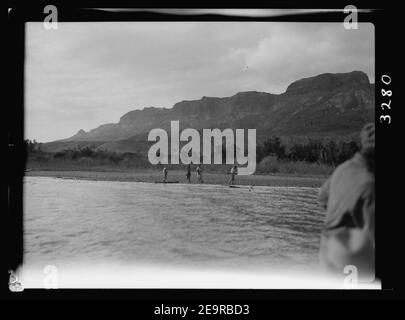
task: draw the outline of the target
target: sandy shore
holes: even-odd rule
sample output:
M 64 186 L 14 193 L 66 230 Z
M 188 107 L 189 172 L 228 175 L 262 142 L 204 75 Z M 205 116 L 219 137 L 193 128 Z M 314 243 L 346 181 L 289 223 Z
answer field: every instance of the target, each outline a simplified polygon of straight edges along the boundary
M 159 171 L 148 170 L 130 171 L 39 171 L 35 170 L 26 172 L 26 176 L 35 176 L 50 177 L 70 179 L 76 179 L 100 181 L 121 181 L 148 182 L 163 181 L 162 173 Z M 305 176 L 271 175 L 251 175 L 249 176 L 237 176 L 235 182 L 239 185 L 274 186 L 319 187 L 320 187 L 327 177 Z M 226 184 L 230 176 L 225 174 L 203 172 L 203 178 L 205 184 Z M 169 171 L 168 178 L 169 181 L 178 181 L 181 183 L 187 183 L 185 172 L 181 171 Z M 191 179 L 191 183 L 198 183 L 195 173 L 193 171 Z

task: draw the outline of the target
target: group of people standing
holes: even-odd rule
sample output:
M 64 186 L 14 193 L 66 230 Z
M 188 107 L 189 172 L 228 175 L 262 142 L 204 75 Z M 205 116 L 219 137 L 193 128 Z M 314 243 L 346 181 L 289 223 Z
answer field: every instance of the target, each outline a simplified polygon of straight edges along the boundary
M 228 182 L 229 185 L 233 185 L 235 181 L 235 175 L 236 177 L 238 171 L 236 165 L 234 165 L 231 169 L 229 173 L 231 176 Z M 199 183 L 203 183 L 202 173 L 202 169 L 200 165 L 197 165 L 196 170 L 196 174 L 197 180 Z M 188 164 L 186 168 L 186 178 L 188 183 L 192 182 L 191 181 L 191 164 Z M 168 182 L 167 178 L 168 176 L 168 170 L 165 166 L 163 169 L 163 174 L 164 178 L 163 182 Z
M 203 183 L 202 173 L 202 169 L 201 166 L 198 165 L 196 168 L 196 174 L 197 180 L 199 183 Z M 186 174 L 187 182 L 191 183 L 191 164 L 189 164 L 187 165 Z
M 202 173 L 202 169 L 201 166 L 198 165 L 196 168 L 196 174 L 197 180 L 199 183 L 203 183 Z M 191 183 L 191 166 L 189 163 L 186 168 L 186 176 L 187 182 Z M 167 178 L 168 176 L 168 170 L 165 166 L 163 169 L 163 174 L 164 178 L 163 182 L 168 182 Z

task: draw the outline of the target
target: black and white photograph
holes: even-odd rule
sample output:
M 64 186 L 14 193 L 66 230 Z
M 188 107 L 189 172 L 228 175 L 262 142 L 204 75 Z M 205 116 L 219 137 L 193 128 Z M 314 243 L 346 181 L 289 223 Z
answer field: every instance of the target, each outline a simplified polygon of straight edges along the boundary
M 57 6 L 50 6 L 44 21 L 25 22 L 24 59 L 24 145 L 26 156 L 23 184 L 23 261 L 18 270 L 10 271 L 10 290 L 20 291 L 32 288 L 73 289 L 381 289 L 381 280 L 375 274 L 375 161 L 376 83 L 381 81 L 390 89 L 391 76 L 376 77 L 375 24 L 356 20 L 356 16 L 337 22 L 181 20 L 177 21 L 58 21 Z M 269 10 L 254 10 L 253 15 L 269 14 Z M 241 9 L 230 13 L 241 14 Z

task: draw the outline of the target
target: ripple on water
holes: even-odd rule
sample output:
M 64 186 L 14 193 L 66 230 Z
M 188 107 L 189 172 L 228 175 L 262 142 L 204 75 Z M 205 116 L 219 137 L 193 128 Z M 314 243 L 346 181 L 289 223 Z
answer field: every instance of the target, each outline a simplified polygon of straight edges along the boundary
M 24 224 L 26 239 L 26 254 L 30 261 L 42 261 L 55 259 L 61 261 L 88 259 L 95 261 L 117 260 L 124 261 L 149 261 L 157 263 L 198 264 L 204 263 L 238 265 L 308 264 L 316 260 L 323 215 L 316 201 L 317 189 L 294 187 L 255 187 L 252 192 L 246 188 L 234 189 L 208 185 L 175 185 L 171 186 L 143 183 L 75 180 L 33 177 L 25 177 L 24 194 Z

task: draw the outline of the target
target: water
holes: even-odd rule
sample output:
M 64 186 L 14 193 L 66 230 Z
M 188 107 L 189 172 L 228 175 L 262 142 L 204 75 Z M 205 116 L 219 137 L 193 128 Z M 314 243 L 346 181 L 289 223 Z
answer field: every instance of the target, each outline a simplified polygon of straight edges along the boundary
M 106 262 L 136 264 L 236 268 L 298 267 L 309 268 L 316 265 L 320 233 L 324 216 L 316 201 L 317 188 L 269 187 L 256 187 L 250 192 L 248 187 L 236 189 L 213 185 L 154 184 L 142 183 L 74 180 L 39 177 L 26 177 L 24 184 L 24 217 L 25 265 L 43 265 L 47 264 L 66 265 L 77 262 L 94 264 Z

